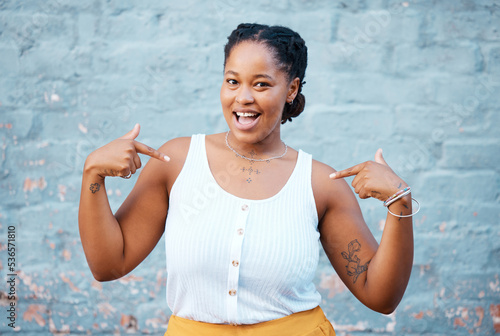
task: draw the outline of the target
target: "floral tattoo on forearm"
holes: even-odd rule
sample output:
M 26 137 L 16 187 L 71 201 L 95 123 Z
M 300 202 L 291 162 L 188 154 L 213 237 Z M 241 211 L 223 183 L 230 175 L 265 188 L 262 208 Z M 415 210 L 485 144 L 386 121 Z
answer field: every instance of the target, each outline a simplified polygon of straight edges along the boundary
M 100 184 L 98 183 L 92 183 L 89 188 L 90 190 L 93 194 L 99 191 L 100 189 Z
M 363 265 L 360 265 L 361 260 L 354 254 L 360 251 L 361 245 L 356 239 L 348 243 L 348 253 L 344 251 L 341 253 L 342 257 L 348 261 L 348 263 L 346 266 L 347 273 L 349 276 L 353 276 L 353 283 L 356 283 L 358 276 L 362 273 L 366 271 L 371 260 L 367 262 Z

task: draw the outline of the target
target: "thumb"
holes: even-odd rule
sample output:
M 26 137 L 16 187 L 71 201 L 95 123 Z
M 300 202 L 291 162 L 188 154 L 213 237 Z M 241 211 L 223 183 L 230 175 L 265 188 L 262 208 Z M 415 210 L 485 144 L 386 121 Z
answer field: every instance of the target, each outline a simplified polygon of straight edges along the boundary
M 388 166 L 388 165 L 384 159 L 382 154 L 382 150 L 383 149 L 379 148 L 376 153 L 375 156 L 375 162 Z
M 137 122 L 132 130 L 127 133 L 118 139 L 123 139 L 134 140 L 139 134 L 140 130 L 140 126 Z

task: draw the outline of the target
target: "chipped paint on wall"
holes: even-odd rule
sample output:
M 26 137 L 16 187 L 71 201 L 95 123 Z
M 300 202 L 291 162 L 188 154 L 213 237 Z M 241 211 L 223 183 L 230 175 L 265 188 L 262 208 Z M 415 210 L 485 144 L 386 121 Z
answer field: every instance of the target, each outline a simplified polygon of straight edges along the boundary
M 45 305 L 35 304 L 30 304 L 26 310 L 23 314 L 23 319 L 26 321 L 32 321 L 34 320 L 38 325 L 42 327 L 46 325 L 46 321 L 43 317 L 42 314 L 47 314 L 48 309 Z
M 81 291 L 80 288 L 76 287 L 73 283 L 64 273 L 60 273 L 59 275 L 63 282 L 67 283 L 72 291 L 76 292 L 80 292 Z
M 489 308 L 490 315 L 492 319 L 493 323 L 493 328 L 494 326 L 495 333 L 500 333 L 500 304 L 491 304 Z
M 35 189 L 37 188 L 41 190 L 45 189 L 47 185 L 47 183 L 44 177 L 41 177 L 37 179 L 32 179 L 28 177 L 24 180 L 24 184 L 23 189 L 26 192 L 30 191 L 31 192 Z
M 319 285 L 320 288 L 328 291 L 328 297 L 329 299 L 333 298 L 338 294 L 339 294 L 348 290 L 347 288 L 340 278 L 336 273 L 330 274 L 321 273 L 321 281 Z

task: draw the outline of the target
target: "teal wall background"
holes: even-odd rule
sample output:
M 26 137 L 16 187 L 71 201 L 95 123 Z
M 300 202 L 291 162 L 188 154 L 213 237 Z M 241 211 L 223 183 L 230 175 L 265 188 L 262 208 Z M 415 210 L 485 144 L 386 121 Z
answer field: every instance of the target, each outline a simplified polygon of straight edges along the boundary
M 358 0 L 352 1 L 262 0 L 239 2 L 227 0 L 141 1 L 0 0 L 0 335 L 163 334 L 170 314 L 165 301 L 165 266 L 163 240 L 142 265 L 121 280 L 105 284 L 94 281 L 86 263 L 78 233 L 77 216 L 82 167 L 88 153 L 127 132 L 137 121 L 143 126 L 138 140 L 155 147 L 176 136 L 226 131 L 218 97 L 222 78 L 223 47 L 227 36 L 241 21 L 287 25 L 301 33 L 309 48 L 309 63 L 304 90 L 307 101 L 306 112 L 283 129 L 285 142 L 313 154 L 315 158 L 340 170 L 373 158 L 377 148 L 383 147 L 386 160 L 412 187 L 423 208 L 415 218 L 415 259 L 410 285 L 397 311 L 387 317 L 364 308 L 344 287 L 323 254 L 315 282 L 323 297 L 323 308 L 340 335 L 492 335 L 500 332 L 500 1 L 462 0 L 428 1 Z M 16 330 L 8 326 L 8 231 L 9 226 L 16 227 Z M 379 240 L 386 213 L 379 201 L 361 200 L 364 217 Z M 109 198 L 115 211 L 136 180 L 111 179 L 107 183 Z

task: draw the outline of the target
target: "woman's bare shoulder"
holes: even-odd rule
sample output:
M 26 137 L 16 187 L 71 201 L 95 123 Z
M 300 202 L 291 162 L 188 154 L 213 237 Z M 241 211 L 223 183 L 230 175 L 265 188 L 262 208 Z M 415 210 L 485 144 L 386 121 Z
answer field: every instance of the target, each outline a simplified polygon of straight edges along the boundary
M 314 196 L 317 204 L 318 215 L 321 221 L 322 216 L 328 208 L 333 206 L 336 202 L 348 193 L 348 194 L 352 194 L 352 192 L 344 179 L 333 180 L 329 177 L 331 173 L 336 172 L 336 170 L 330 166 L 317 160 L 313 160 L 312 165 L 312 184 Z
M 167 155 L 172 159 L 181 159 L 186 157 L 190 145 L 191 137 L 185 136 L 187 137 L 180 137 L 174 138 L 164 143 L 158 150 Z
M 326 177 L 330 176 L 328 175 L 336 171 L 335 169 L 324 163 L 314 159 L 312 161 L 313 178 L 315 174 L 326 174 Z
M 158 151 L 163 154 L 168 156 L 171 159 L 167 162 L 153 158 L 149 159 L 146 165 L 141 173 L 142 181 L 150 184 L 165 183 L 169 190 L 175 180 L 181 171 L 187 156 L 189 149 L 191 137 L 178 137 L 180 138 L 175 138 L 168 141 L 158 148 Z
M 179 138 L 174 138 L 164 143 L 159 149 L 159 151 L 167 155 L 170 159 L 168 163 L 168 169 L 164 170 L 166 175 L 169 186 L 171 186 L 176 179 L 183 167 L 188 153 L 191 141 L 191 137 L 177 137 Z

